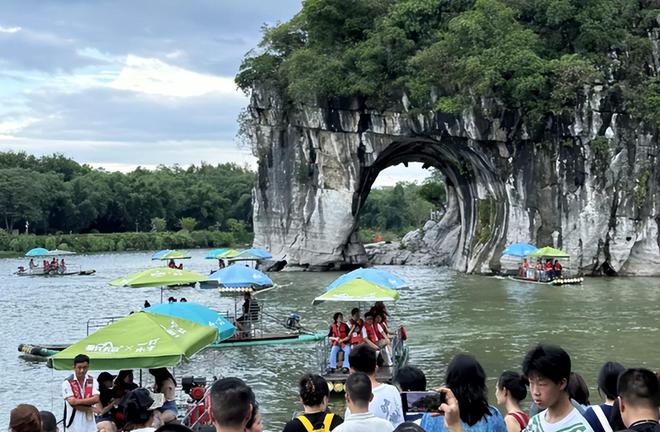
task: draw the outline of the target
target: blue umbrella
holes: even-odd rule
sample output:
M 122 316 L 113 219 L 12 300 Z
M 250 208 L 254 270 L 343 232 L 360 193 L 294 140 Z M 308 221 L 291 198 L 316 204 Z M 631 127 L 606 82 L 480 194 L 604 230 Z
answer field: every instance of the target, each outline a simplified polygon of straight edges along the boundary
M 222 258 L 217 256 L 228 250 L 228 248 L 219 248 L 215 249 L 209 250 L 205 258 L 206 259 L 219 259 Z
M 528 256 L 534 252 L 538 249 L 536 246 L 526 243 L 514 243 L 509 246 L 503 251 L 503 255 L 518 257 L 524 257 Z
M 326 287 L 325 291 L 331 291 L 344 284 L 355 279 L 362 279 L 388 289 L 397 289 L 406 288 L 409 286 L 407 282 L 395 275 L 386 271 L 372 268 L 360 268 L 345 274 L 336 279 L 333 283 Z
M 216 281 L 220 286 L 234 288 L 258 286 L 263 287 L 269 287 L 273 285 L 273 281 L 265 274 L 255 269 L 240 265 L 235 264 L 216 271 L 209 276 L 209 281 Z
M 151 260 L 158 260 L 163 256 L 172 251 L 169 249 L 165 249 L 154 253 L 151 258 Z
M 271 259 L 272 255 L 267 251 L 262 249 L 256 248 L 243 249 L 239 254 L 234 257 L 232 257 L 229 259 L 233 261 L 244 260 L 252 260 Z
M 49 251 L 47 249 L 43 248 L 34 248 L 30 250 L 24 255 L 27 257 L 33 257 L 42 256 L 46 255 Z
M 200 324 L 217 328 L 218 334 L 218 342 L 232 337 L 236 329 L 232 324 L 219 313 L 203 305 L 187 302 L 173 302 L 160 304 L 146 308 L 145 312 L 185 319 Z

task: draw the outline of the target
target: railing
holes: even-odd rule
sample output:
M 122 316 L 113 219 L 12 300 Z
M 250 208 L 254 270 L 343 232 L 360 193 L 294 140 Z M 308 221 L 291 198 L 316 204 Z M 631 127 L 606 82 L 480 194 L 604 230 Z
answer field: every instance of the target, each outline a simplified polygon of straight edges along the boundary
M 124 317 L 125 316 L 111 316 L 109 317 L 91 318 L 87 320 L 86 333 L 89 337 L 90 331 L 94 331 L 100 328 L 106 327 L 107 325 L 111 324 Z

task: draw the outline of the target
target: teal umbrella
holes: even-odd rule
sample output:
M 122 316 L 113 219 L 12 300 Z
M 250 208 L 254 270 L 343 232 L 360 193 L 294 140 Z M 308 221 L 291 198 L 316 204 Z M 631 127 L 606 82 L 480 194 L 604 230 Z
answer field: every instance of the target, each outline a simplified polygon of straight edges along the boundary
M 173 302 L 171 303 L 164 303 L 146 308 L 144 312 L 160 314 L 183 319 L 195 322 L 202 325 L 207 325 L 216 328 L 218 332 L 218 338 L 216 342 L 220 342 L 233 336 L 236 329 L 232 324 L 219 313 L 205 306 L 199 304 L 188 302 Z

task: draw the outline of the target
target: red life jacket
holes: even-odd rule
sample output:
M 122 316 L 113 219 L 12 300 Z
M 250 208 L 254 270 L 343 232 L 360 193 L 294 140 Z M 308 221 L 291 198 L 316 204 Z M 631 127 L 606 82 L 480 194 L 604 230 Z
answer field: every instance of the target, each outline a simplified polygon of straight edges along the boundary
M 385 335 L 384 333 L 379 330 L 379 326 L 377 323 L 373 325 L 374 332 L 377 339 L 378 340 L 384 339 Z M 381 322 L 381 326 L 382 328 L 382 324 Z
M 368 339 L 375 343 L 379 339 L 377 339 L 375 330 L 373 325 L 369 325 L 366 321 L 364 327 L 366 330 Z
M 361 328 L 358 323 L 354 325 L 354 330 L 351 334 L 350 341 L 349 339 L 350 345 L 357 345 L 363 342 L 364 341 L 362 336 L 361 329 Z
M 94 380 L 91 376 L 87 376 L 84 384 L 84 395 L 81 395 L 80 391 L 80 387 L 78 382 L 75 377 L 75 375 L 71 375 L 66 379 L 69 383 L 74 396 L 77 399 L 82 399 L 92 397 L 93 389 L 93 384 Z
M 341 340 L 345 339 L 348 335 L 348 331 L 349 331 L 348 327 L 345 323 L 341 323 L 340 327 L 339 325 L 338 327 L 336 323 L 333 323 L 330 328 L 332 337 L 335 337 L 340 339 Z M 330 342 L 333 346 L 338 344 L 340 342 L 334 341 Z M 341 342 L 341 346 L 345 345 Z
M 557 271 L 561 271 L 562 269 L 562 267 L 559 261 L 557 261 L 554 265 L 554 269 Z

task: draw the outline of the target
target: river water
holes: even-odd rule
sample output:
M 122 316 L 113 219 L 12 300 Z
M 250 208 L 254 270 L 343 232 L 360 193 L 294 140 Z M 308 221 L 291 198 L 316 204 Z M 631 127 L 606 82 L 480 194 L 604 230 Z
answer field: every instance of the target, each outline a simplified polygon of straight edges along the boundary
M 464 275 L 436 267 L 386 267 L 408 281 L 412 287 L 401 291 L 401 300 L 389 310 L 395 318 L 406 326 L 410 340 L 410 363 L 423 368 L 432 386 L 440 384 L 448 362 L 458 352 L 469 352 L 477 357 L 487 372 L 490 394 L 500 372 L 507 369 L 518 369 L 525 352 L 539 341 L 560 344 L 571 354 L 574 370 L 582 374 L 592 388 L 592 403 L 599 401 L 594 387 L 599 367 L 607 360 L 615 360 L 627 365 L 660 369 L 660 278 L 587 279 L 582 286 L 553 287 L 523 284 L 504 279 Z M 0 267 L 3 283 L 0 305 L 4 315 L 0 335 L 0 363 L 2 367 L 0 393 L 0 424 L 7 425 L 10 410 L 19 403 L 31 403 L 42 409 L 53 410 L 59 419 L 62 413 L 61 382 L 70 373 L 48 369 L 44 363 L 34 363 L 18 358 L 18 343 L 62 343 L 75 341 L 85 336 L 87 318 L 124 314 L 141 308 L 145 298 L 153 304 L 161 299 L 158 288 L 115 288 L 107 285 L 111 279 L 155 265 L 147 252 L 135 253 L 83 255 L 67 260 L 98 271 L 96 275 L 55 278 L 18 277 L 11 275 L 18 265 L 26 265 L 25 259 L 1 259 Z M 176 369 L 176 376 L 193 373 L 198 376 L 239 376 L 253 386 L 263 411 L 266 430 L 279 431 L 297 408 L 297 379 L 305 371 L 317 371 L 316 344 L 236 348 L 208 351 L 195 356 L 190 363 Z M 262 295 L 267 312 L 285 317 L 292 311 L 301 312 L 304 327 L 326 330 L 333 312 L 343 309 L 346 316 L 352 305 L 324 304 L 312 307 L 310 302 L 340 273 L 272 273 L 271 277 L 281 286 Z M 233 301 L 221 298 L 216 291 L 183 288 L 172 294 L 222 310 L 234 309 Z M 185 262 L 186 268 L 205 273 L 217 263 L 203 259 L 206 250 L 192 251 L 193 259 Z

